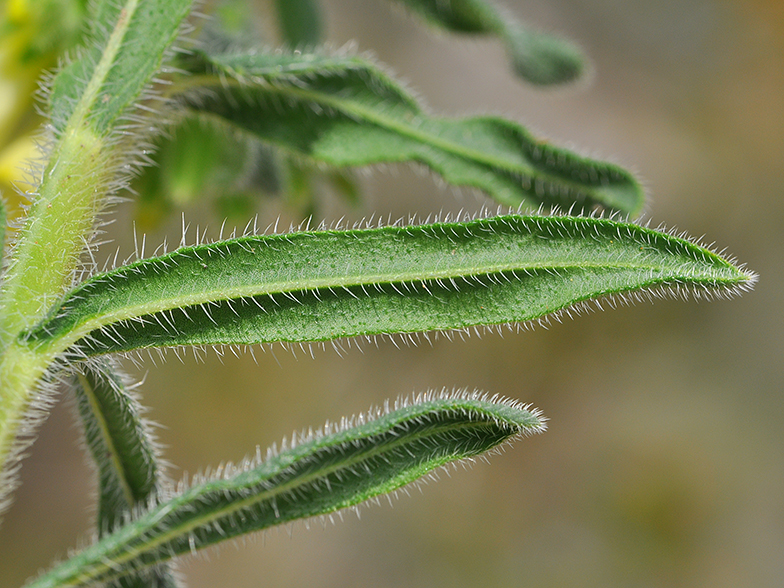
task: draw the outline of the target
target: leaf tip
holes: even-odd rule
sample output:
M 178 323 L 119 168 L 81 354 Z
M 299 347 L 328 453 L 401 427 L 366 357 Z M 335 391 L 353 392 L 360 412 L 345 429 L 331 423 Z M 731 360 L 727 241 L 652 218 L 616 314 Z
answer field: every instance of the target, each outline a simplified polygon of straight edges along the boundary
M 520 29 L 509 31 L 508 38 L 508 46 L 515 72 L 521 77 L 532 84 L 541 86 L 563 84 L 572 82 L 582 77 L 588 69 L 587 62 L 581 50 L 573 43 L 549 34 Z

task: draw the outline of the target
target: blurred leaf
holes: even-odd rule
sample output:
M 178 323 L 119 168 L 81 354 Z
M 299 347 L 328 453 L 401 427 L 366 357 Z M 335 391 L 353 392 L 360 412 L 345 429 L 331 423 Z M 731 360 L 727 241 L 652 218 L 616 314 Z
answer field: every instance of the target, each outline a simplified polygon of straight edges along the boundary
M 263 462 L 260 457 L 239 467 L 225 466 L 210 480 L 196 480 L 191 488 L 159 504 L 126 525 L 29 584 L 28 588 L 51 588 L 88 585 L 114 579 L 183 554 L 248 533 L 296 520 L 330 513 L 396 490 L 450 463 L 483 454 L 515 438 L 542 431 L 544 424 L 538 413 L 515 402 L 486 398 L 476 393 L 427 395 L 383 413 L 379 411 L 346 422 L 338 428 L 326 426 L 324 433 L 311 434 L 279 452 L 271 450 Z
M 249 183 L 249 187 L 256 188 L 266 195 L 278 195 L 282 191 L 281 166 L 279 155 L 274 147 L 255 141 L 252 145 L 256 153 L 252 156 L 253 162 L 253 171 L 250 177 Z
M 183 121 L 166 137 L 159 138 L 157 145 L 156 165 L 147 167 L 134 182 L 134 191 L 138 193 L 137 218 L 143 228 L 156 226 L 172 210 L 182 208 L 197 201 L 212 200 L 218 209 L 225 211 L 229 199 L 237 205 L 239 195 L 248 200 L 248 205 L 241 205 L 242 214 L 252 215 L 256 208 L 250 191 L 263 190 L 274 181 L 274 160 L 270 161 L 269 149 L 262 146 L 252 137 L 240 136 L 219 122 L 193 115 Z M 239 210 L 232 204 L 229 208 L 239 214 Z
M 328 178 L 334 190 L 350 205 L 355 206 L 359 204 L 360 200 L 360 189 L 354 177 L 343 171 L 338 170 L 328 174 Z
M 235 219 L 245 221 L 256 212 L 257 203 L 251 194 L 243 193 L 229 193 L 218 196 L 215 202 L 215 207 L 219 217 L 230 220 Z
M 183 97 L 188 106 L 200 112 L 211 113 L 285 150 L 303 155 L 316 162 L 338 167 L 362 166 L 380 163 L 411 162 L 423 163 L 454 185 L 478 188 L 505 205 L 516 207 L 521 204 L 587 210 L 599 207 L 634 215 L 643 208 L 644 192 L 629 173 L 609 163 L 593 161 L 534 139 L 523 127 L 495 116 L 452 119 L 430 117 L 414 99 L 374 64 L 358 57 L 287 54 L 238 54 L 208 55 L 201 53 L 189 66 L 196 75 L 190 83 L 195 94 Z
M 490 2 L 483 0 L 394 0 L 403 4 L 432 24 L 453 32 L 496 35 L 504 42 L 515 71 L 519 76 L 531 83 L 541 85 L 559 84 L 572 81 L 580 76 L 584 69 L 584 57 L 579 49 L 567 41 L 552 35 L 532 30 L 515 21 L 512 17 Z
M 276 6 L 280 28 L 285 44 L 292 48 L 312 48 L 321 43 L 323 29 L 320 6 L 318 0 L 276 0 Z
M 302 164 L 290 157 L 286 160 L 287 182 L 287 189 L 285 195 L 287 204 L 296 211 L 301 218 L 306 218 L 313 215 L 315 211 L 316 201 L 314 182 L 314 171 L 310 165 Z

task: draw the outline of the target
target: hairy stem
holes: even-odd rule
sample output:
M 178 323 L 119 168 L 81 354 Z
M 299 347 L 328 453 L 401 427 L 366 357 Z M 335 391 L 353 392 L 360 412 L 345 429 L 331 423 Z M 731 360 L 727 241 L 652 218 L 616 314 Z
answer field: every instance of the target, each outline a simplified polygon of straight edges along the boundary
M 79 258 L 90 238 L 96 215 L 110 191 L 120 185 L 117 177 L 124 175 L 126 163 L 114 128 L 135 108 L 189 11 L 191 0 L 127 0 L 120 6 L 101 4 L 101 12 L 109 21 L 99 23 L 100 34 L 93 39 L 95 45 L 78 59 L 65 66 L 53 84 L 51 105 L 55 144 L 43 173 L 25 226 L 13 251 L 0 294 L 0 473 L 0 506 L 12 487 L 7 471 L 16 451 L 14 442 L 38 381 L 54 358 L 52 354 L 21 347 L 19 334 L 39 322 L 72 283 Z M 145 46 L 145 52 L 138 52 L 139 46 Z

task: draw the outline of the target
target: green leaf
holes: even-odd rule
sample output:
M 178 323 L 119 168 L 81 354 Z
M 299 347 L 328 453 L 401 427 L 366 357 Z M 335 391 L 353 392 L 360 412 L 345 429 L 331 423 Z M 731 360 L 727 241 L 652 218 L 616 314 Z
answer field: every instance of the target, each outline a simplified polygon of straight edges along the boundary
M 635 291 L 693 293 L 699 296 L 725 295 L 752 285 L 756 277 L 713 253 L 686 240 L 632 224 L 585 217 L 527 217 L 512 215 L 464 222 L 343 231 L 310 231 L 290 234 L 245 237 L 217 243 L 183 248 L 158 258 L 145 259 L 91 279 L 72 291 L 44 323 L 28 335 L 27 345 L 40 350 L 62 350 L 79 340 L 76 353 L 91 355 L 163 346 L 319 341 L 354 336 L 450 329 L 534 320 L 594 298 Z
M 110 362 L 99 360 L 83 367 L 82 371 L 73 374 L 72 383 L 89 450 L 97 467 L 99 478 L 99 502 L 97 522 L 99 537 L 103 537 L 129 520 L 133 512 L 153 501 L 160 481 L 154 446 L 148 426 L 142 419 L 140 406 Z M 152 585 L 160 588 L 175 587 L 176 583 L 166 566 L 152 570 L 146 575 L 133 574 L 123 579 L 121 583 L 112 583 L 110 588 L 147 588 Z
M 155 227 L 175 209 L 181 208 L 196 201 L 212 201 L 219 217 L 245 221 L 257 211 L 257 201 L 262 197 L 280 190 L 278 165 L 272 148 L 248 135 L 241 137 L 231 136 L 225 124 L 195 116 L 186 118 L 174 129 L 156 141 L 156 165 L 144 168 L 132 186 L 138 197 L 135 201 L 137 226 L 143 230 Z
M 27 588 L 49 588 L 85 585 L 108 580 L 221 541 L 295 520 L 330 513 L 396 490 L 451 462 L 468 459 L 492 450 L 514 438 L 542 431 L 545 425 L 539 413 L 512 401 L 489 399 L 476 393 L 448 394 L 427 394 L 412 404 L 403 403 L 392 412 L 377 412 L 342 423 L 339 428 L 327 425 L 323 433 L 309 434 L 303 439 L 292 438 L 293 447 L 269 452 L 264 462 L 259 458 L 238 467 L 224 466 L 213 477 L 152 508 L 133 521 L 31 583 Z
M 590 210 L 596 207 L 634 215 L 642 210 L 645 193 L 629 173 L 616 166 L 587 159 L 534 138 L 518 124 L 497 117 L 485 116 L 456 119 L 440 118 L 428 115 L 413 98 L 373 63 L 358 57 L 287 54 L 239 54 L 207 55 L 202 53 L 188 65 L 194 73 L 203 72 L 188 82 L 193 91 L 183 99 L 190 108 L 213 114 L 274 144 L 323 164 L 339 167 L 405 162 L 423 163 L 452 184 L 480 189 L 504 205 Z
M 38 320 L 53 298 L 58 298 L 72 281 L 72 275 L 106 193 L 122 185 L 122 171 L 127 174 L 128 156 L 119 149 L 117 137 L 110 137 L 117 123 L 129 124 L 137 103 L 143 96 L 190 8 L 191 0 L 126 0 L 126 2 L 103 2 L 94 7 L 96 18 L 91 47 L 57 75 L 50 98 L 51 122 L 57 138 L 18 245 L 14 250 L 5 290 L 0 295 L 0 336 L 14 337 L 25 322 Z M 124 128 L 121 139 L 127 149 L 128 129 Z M 0 354 L 5 342 L 0 340 Z
M 290 47 L 295 48 L 313 47 L 321 43 L 322 37 L 322 25 L 321 12 L 318 0 L 276 0 L 278 19 L 284 42 Z
M 554 36 L 527 28 L 519 23 L 509 15 L 491 3 L 480 0 L 396 0 L 419 14 L 431 24 L 453 32 L 496 35 L 504 42 L 516 73 L 528 82 L 539 85 L 559 84 L 572 81 L 580 76 L 585 69 L 583 56 L 579 49 L 567 41 Z
M 99 4 L 95 11 L 88 48 L 75 61 L 64 67 L 55 80 L 50 98 L 51 120 L 56 132 L 61 133 L 74 114 L 90 121 L 91 128 L 100 136 L 108 135 L 120 119 L 128 116 L 160 67 L 164 57 L 179 33 L 182 22 L 190 11 L 192 0 L 127 0 L 123 2 L 106 1 Z
M 146 502 L 155 491 L 158 473 L 153 446 L 147 427 L 141 419 L 139 404 L 130 394 L 121 378 L 106 360 L 86 366 L 72 377 L 72 383 L 89 450 L 97 466 L 99 478 L 99 495 L 98 528 L 101 535 L 118 526 L 135 505 Z
M 353 207 L 357 207 L 361 200 L 360 189 L 356 180 L 353 176 L 345 172 L 339 170 L 329 173 L 327 177 L 332 188 L 346 203 Z

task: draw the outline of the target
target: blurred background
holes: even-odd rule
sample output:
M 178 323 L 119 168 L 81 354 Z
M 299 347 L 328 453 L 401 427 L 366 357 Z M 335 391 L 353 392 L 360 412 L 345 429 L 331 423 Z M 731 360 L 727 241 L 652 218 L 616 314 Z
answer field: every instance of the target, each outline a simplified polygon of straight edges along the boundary
M 191 587 L 257 588 L 262 586 L 363 587 L 779 587 L 784 577 L 784 274 L 784 4 L 779 0 L 505 0 L 502 4 L 519 19 L 575 40 L 593 60 L 589 80 L 554 90 L 536 90 L 513 78 L 498 42 L 433 33 L 383 0 L 329 0 L 322 3 L 326 37 L 337 48 L 354 39 L 358 50 L 370 50 L 415 89 L 432 111 L 450 115 L 496 112 L 522 122 L 538 134 L 592 156 L 608 158 L 635 171 L 650 192 L 648 218 L 717 244 L 761 275 L 756 290 L 730 302 L 661 301 L 589 315 L 549 328 L 398 349 L 388 342 L 344 352 L 291 353 L 279 347 L 240 358 L 209 355 L 199 363 L 190 357 L 126 367 L 145 382 L 141 389 L 175 479 L 254 452 L 299 429 L 361 411 L 386 399 L 438 387 L 477 388 L 535 404 L 549 419 L 549 430 L 484 463 L 456 470 L 394 502 L 345 515 L 339 524 L 299 524 L 184 560 L 180 567 Z M 80 435 L 66 397 L 48 419 L 22 468 L 22 484 L 0 530 L 0 587 L 12 588 L 82 543 L 92 527 L 94 478 L 80 445 Z M 440 188 L 434 178 L 401 166 L 360 176 L 360 201 L 352 204 L 328 188 L 319 197 L 318 215 L 328 220 L 364 218 L 375 212 L 395 218 L 441 211 L 477 210 L 487 202 L 473 194 Z M 141 214 L 139 202 L 127 202 L 111 232 L 124 254 L 132 254 L 132 223 Z M 302 212 L 282 197 L 257 203 L 260 227 L 280 216 L 287 225 Z M 210 203 L 185 202 L 186 219 L 216 237 L 220 224 Z M 147 229 L 147 244 L 180 240 L 180 213 Z M 253 8 L 262 28 L 271 11 L 266 1 Z

